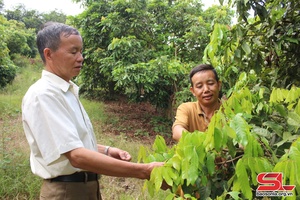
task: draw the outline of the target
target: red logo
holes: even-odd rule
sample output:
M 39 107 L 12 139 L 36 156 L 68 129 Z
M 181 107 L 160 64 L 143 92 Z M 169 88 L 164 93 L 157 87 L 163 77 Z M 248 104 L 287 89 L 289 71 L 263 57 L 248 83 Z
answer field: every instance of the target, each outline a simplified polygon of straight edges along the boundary
M 279 172 L 264 172 L 266 173 L 261 173 L 257 175 L 257 180 L 260 185 L 258 187 L 256 191 L 258 192 L 273 191 L 292 191 L 295 187 L 295 185 L 282 185 L 282 178 L 283 174 Z

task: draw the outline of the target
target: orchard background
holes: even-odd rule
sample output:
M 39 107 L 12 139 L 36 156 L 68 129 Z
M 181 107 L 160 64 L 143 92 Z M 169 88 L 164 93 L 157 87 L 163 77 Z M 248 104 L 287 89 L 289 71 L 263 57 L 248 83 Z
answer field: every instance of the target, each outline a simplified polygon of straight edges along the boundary
M 21 179 L 16 179 L 16 171 L 28 170 L 26 143 L 19 147 L 24 150 L 24 154 L 19 155 L 15 148 L 11 149 L 8 144 L 20 140 L 22 133 L 21 127 L 17 128 L 16 124 L 20 125 L 20 101 L 29 85 L 39 78 L 42 65 L 38 57 L 35 42 L 35 36 L 41 24 L 47 21 L 56 21 L 69 24 L 79 29 L 84 40 L 84 51 L 85 63 L 81 74 L 73 80 L 81 86 L 81 96 L 86 106 L 113 105 L 114 117 L 126 113 L 120 118 L 112 117 L 103 106 L 104 116 L 100 116 L 91 109 L 90 115 L 95 116 L 94 121 L 99 140 L 105 138 L 106 133 L 115 133 L 108 136 L 106 142 L 115 144 L 115 137 L 121 137 L 126 150 L 126 142 L 133 138 L 140 138 L 131 142 L 139 144 L 133 152 L 139 152 L 135 159 L 145 162 L 156 160 L 166 161 L 166 166 L 160 170 L 155 171 L 153 177 L 145 184 L 150 196 L 136 197 L 142 199 L 186 198 L 237 199 L 246 199 L 261 198 L 254 195 L 258 185 L 256 175 L 264 171 L 283 172 L 283 185 L 296 185 L 290 200 L 299 197 L 300 183 L 300 144 L 299 137 L 300 115 L 300 56 L 300 3 L 296 0 L 271 1 L 257 0 L 244 0 L 220 1 L 220 5 L 204 9 L 201 0 L 75 0 L 86 9 L 78 16 L 67 16 L 57 11 L 42 14 L 35 10 L 27 10 L 22 4 L 11 10 L 3 10 L 3 2 L 0 0 L 0 55 L 1 119 L 1 152 L 0 169 L 5 181 L 0 190 L 0 196 L 6 198 L 36 198 L 39 182 L 30 178 L 30 184 Z M 223 107 L 215 116 L 206 133 L 186 134 L 177 145 L 171 139 L 171 126 L 177 106 L 182 102 L 194 100 L 189 91 L 188 74 L 191 68 L 200 63 L 211 63 L 219 73 L 223 84 L 222 90 L 227 100 L 223 102 Z M 163 179 L 172 187 L 166 191 L 159 190 Z M 158 190 L 162 197 L 152 197 Z M 130 182 L 125 188 L 129 188 L 136 183 Z M 22 157 L 24 163 L 20 163 L 18 155 Z M 129 119 L 121 124 L 119 119 Z M 109 199 L 121 199 L 121 195 Z M 178 188 L 182 189 L 182 194 L 177 193 Z M 9 192 L 16 188 L 20 192 Z M 132 108 L 142 108 L 138 112 Z M 14 184 L 6 184 L 14 181 L 19 180 Z M 31 177 L 30 172 L 26 172 L 27 176 Z M 22 187 L 20 184 L 31 188 Z

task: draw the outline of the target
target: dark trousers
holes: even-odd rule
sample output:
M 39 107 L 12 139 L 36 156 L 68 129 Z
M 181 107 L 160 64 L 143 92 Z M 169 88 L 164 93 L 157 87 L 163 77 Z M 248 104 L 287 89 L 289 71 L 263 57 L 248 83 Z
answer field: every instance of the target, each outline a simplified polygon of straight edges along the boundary
M 98 180 L 94 181 L 82 182 L 56 182 L 49 180 L 44 180 L 41 188 L 40 199 L 41 200 L 102 200 L 100 191 L 99 182 Z

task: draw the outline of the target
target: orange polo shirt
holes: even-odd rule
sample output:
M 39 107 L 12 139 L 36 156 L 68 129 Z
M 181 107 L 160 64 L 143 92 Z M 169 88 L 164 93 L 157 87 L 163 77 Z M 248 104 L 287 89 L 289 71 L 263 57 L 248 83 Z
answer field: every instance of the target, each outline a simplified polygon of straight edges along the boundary
M 197 102 L 189 102 L 185 103 L 182 103 L 177 109 L 175 120 L 173 124 L 172 128 L 177 125 L 182 125 L 186 130 L 190 132 L 194 132 L 196 130 L 202 131 L 204 132 L 207 128 L 209 124 L 209 122 L 206 118 L 205 114 L 200 107 L 199 103 Z

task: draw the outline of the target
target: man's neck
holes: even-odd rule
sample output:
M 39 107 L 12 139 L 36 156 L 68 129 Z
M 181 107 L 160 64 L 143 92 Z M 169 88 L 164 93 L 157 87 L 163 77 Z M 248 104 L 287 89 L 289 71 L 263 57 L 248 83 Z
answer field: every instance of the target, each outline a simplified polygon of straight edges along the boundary
M 218 110 L 220 106 L 220 102 L 215 103 L 213 106 L 207 106 L 207 107 L 200 104 L 200 107 L 205 114 L 208 119 L 212 119 L 211 118 L 214 114 L 216 110 Z

